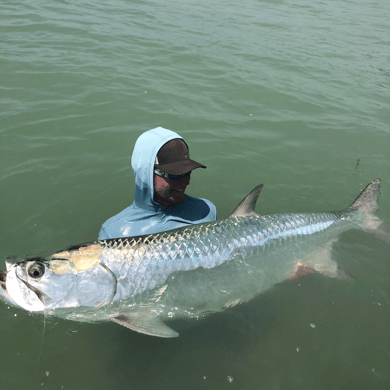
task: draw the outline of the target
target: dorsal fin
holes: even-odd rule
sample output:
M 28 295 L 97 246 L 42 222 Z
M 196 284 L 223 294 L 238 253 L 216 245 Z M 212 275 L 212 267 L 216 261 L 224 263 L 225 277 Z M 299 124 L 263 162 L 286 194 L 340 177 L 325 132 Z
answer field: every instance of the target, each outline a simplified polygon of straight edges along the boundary
M 251 215 L 255 213 L 255 206 L 260 193 L 263 187 L 263 184 L 260 184 L 251 191 L 239 204 L 234 210 L 231 214 L 230 216 L 247 216 Z

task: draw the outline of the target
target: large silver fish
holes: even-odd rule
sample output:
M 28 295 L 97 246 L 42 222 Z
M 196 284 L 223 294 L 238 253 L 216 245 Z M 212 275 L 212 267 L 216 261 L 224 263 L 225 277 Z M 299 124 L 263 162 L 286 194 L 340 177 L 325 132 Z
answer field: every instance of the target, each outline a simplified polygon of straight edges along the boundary
M 343 275 L 331 257 L 331 246 L 341 232 L 354 228 L 375 232 L 388 241 L 389 235 L 383 224 L 375 215 L 380 184 L 379 178 L 369 184 L 349 207 L 341 211 L 320 213 L 259 215 L 253 211 L 263 185 L 258 186 L 240 203 L 229 217 L 225 219 L 146 236 L 104 240 L 73 246 L 50 255 L 23 259 L 14 263 L 6 262 L 7 272 L 0 272 L 0 299 L 31 312 L 44 312 L 71 320 L 91 322 L 110 320 L 139 332 L 160 337 L 174 337 L 179 334 L 163 322 L 171 318 L 198 318 L 248 300 L 282 281 L 309 270 L 335 277 Z

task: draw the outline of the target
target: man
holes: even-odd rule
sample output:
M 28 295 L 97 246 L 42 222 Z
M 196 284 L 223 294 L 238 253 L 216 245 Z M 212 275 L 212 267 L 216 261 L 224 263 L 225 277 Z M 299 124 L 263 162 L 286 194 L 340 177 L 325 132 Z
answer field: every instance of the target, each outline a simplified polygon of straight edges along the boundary
M 159 127 L 142 134 L 137 140 L 133 152 L 131 162 L 135 177 L 135 195 L 134 202 L 120 213 L 109 219 L 103 224 L 99 234 L 99 239 L 116 238 L 151 234 L 199 223 L 217 220 L 216 208 L 213 203 L 205 199 L 194 198 L 185 194 L 186 188 L 189 184 L 192 170 L 207 167 L 189 158 L 188 146 L 180 136 L 172 131 Z

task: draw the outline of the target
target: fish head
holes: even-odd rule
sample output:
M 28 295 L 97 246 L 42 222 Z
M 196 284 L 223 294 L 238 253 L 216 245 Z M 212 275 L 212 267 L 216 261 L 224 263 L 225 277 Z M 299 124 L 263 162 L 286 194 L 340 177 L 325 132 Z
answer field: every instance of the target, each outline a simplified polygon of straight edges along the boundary
M 78 302 L 74 289 L 77 277 L 76 273 L 72 271 L 72 268 L 68 260 L 62 260 L 48 261 L 43 258 L 33 258 L 12 264 L 6 260 L 7 272 L 5 285 L 7 293 L 12 300 L 19 306 L 24 309 L 31 312 L 38 312 L 59 307 L 67 307 Z
M 81 248 L 74 250 L 64 250 L 46 258 L 36 257 L 13 263 L 7 262 L 6 289 L 8 295 L 19 307 L 31 312 L 35 312 L 84 306 L 89 307 L 98 307 L 110 303 L 116 292 L 116 279 L 114 275 L 108 268 L 101 264 L 98 258 L 93 251 Z

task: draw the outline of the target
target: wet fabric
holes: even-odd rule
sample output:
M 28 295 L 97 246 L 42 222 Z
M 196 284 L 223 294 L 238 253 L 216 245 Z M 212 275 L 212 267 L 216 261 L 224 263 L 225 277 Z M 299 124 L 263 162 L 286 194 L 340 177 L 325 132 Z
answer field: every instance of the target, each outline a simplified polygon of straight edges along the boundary
M 199 223 L 208 222 L 218 219 L 216 209 L 213 203 L 208 200 L 189 196 L 185 194 L 183 203 L 171 206 L 166 209 L 161 205 L 153 201 L 153 177 L 155 158 L 160 148 L 167 142 L 176 138 L 183 139 L 176 132 L 159 127 L 144 133 L 137 139 L 132 156 L 131 162 L 135 178 L 135 197 L 133 203 L 118 214 L 107 220 L 102 226 L 99 235 L 99 239 L 115 238 L 151 234 Z

